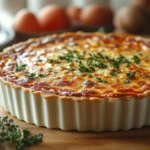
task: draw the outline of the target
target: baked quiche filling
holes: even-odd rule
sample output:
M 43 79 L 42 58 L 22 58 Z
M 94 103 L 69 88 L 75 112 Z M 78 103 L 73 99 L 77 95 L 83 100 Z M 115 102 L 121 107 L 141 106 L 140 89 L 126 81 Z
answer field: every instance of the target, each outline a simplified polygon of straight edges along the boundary
M 8 50 L 7 50 L 0 54 L 0 79 L 8 81 L 13 84 L 32 89 L 36 91 L 41 91 L 45 94 L 54 94 L 62 96 L 89 97 L 98 97 L 103 98 L 112 97 L 133 96 L 135 97 L 143 94 L 150 90 L 150 43 L 134 36 L 113 34 L 85 33 L 79 32 L 81 33 L 69 33 L 44 37 L 30 40 L 18 46 L 15 46 Z

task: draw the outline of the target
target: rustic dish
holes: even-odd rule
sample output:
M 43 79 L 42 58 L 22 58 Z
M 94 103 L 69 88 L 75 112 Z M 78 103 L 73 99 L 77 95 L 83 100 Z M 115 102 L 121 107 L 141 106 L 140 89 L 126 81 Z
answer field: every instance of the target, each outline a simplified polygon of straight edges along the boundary
M 71 33 L 57 34 L 39 38 L 31 39 L 25 42 L 14 45 L 4 50 L 0 55 L 0 96 L 1 94 L 0 102 L 4 107 L 6 111 L 10 112 L 14 116 L 29 123 L 35 124 L 39 126 L 44 126 L 48 128 L 59 128 L 63 130 L 94 131 L 102 131 L 107 130 L 111 131 L 122 130 L 128 130 L 132 128 L 139 128 L 145 125 L 150 125 L 150 66 L 150 44 L 148 40 L 136 36 L 123 34 L 107 34 L 97 33 L 69 32 Z

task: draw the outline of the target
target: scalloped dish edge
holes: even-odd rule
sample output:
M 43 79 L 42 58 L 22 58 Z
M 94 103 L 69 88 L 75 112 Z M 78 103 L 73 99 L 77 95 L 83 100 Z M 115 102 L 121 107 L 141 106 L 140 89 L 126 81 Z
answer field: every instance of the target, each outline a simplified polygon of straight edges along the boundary
M 21 120 L 24 120 L 25 122 L 34 124 L 38 126 L 44 126 L 48 128 L 54 128 L 52 129 L 58 128 L 64 130 L 90 131 L 99 132 L 109 130 L 107 131 L 128 130 L 134 128 L 139 128 L 143 126 L 150 125 L 150 90 L 144 93 L 138 97 L 130 97 L 108 98 L 103 99 L 95 97 L 88 98 L 80 97 L 69 97 L 54 95 L 55 94 L 49 95 L 43 95 L 42 92 L 33 90 L 16 85 L 2 79 L 0 79 L 0 93 L 1 97 L 0 99 L 0 103 L 8 113 L 9 112 L 14 116 Z M 23 43 L 16 44 L 11 47 L 4 49 L 4 52 L 6 52 L 13 48 L 17 46 L 22 46 L 25 42 L 21 42 Z M 29 42 L 36 39 L 31 39 L 26 41 Z M 0 53 L 1 58 L 2 53 Z
M 98 132 L 107 130 L 110 131 L 124 130 L 128 130 L 132 128 L 139 128 L 146 125 L 150 125 L 150 95 L 143 98 L 130 98 L 125 100 L 119 99 L 112 100 L 108 99 L 102 100 L 94 97 L 89 100 L 88 98 L 84 98 L 80 101 L 76 100 L 76 97 L 67 98 L 54 95 L 46 96 L 42 96 L 40 92 L 35 92 L 31 90 L 17 86 L 13 86 L 8 82 L 0 80 L 0 93 L 1 97 L 0 102 L 6 111 L 10 112 L 14 116 L 21 120 L 24 120 L 25 122 L 34 124 L 38 126 L 44 126 L 48 128 L 54 128 L 52 129 L 58 128 L 64 130 L 90 131 L 94 131 Z

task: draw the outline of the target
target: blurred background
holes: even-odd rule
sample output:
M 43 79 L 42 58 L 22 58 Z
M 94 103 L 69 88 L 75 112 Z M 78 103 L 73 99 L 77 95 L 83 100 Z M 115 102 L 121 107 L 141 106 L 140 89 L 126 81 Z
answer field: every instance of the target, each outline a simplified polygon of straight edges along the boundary
M 47 34 L 60 33 L 70 31 L 80 31 L 91 32 L 95 31 L 102 32 L 112 32 L 127 33 L 145 35 L 145 34 L 150 35 L 150 0 L 0 0 L 0 49 L 1 49 L 12 43 L 21 41 L 26 40 L 29 38 L 42 36 Z
M 113 7 L 111 8 L 115 11 L 116 11 L 121 7 L 130 3 L 130 0 L 0 0 L 0 20 L 2 25 L 10 27 L 12 25 L 13 21 L 14 18 L 17 12 L 23 8 L 27 8 L 31 10 L 33 13 L 37 13 L 41 10 L 40 9 L 47 5 L 52 4 L 57 4 L 64 7 L 68 7 L 70 5 L 74 5 L 82 8 L 86 6 L 91 4 L 95 4 L 100 5 Z

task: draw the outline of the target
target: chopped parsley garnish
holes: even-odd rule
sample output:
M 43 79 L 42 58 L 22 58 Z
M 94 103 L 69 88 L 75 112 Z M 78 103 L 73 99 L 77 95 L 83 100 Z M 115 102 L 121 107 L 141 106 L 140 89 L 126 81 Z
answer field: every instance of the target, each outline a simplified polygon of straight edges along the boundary
M 44 77 L 44 74 L 40 73 L 39 75 L 38 73 L 38 77 Z
M 104 55 L 99 52 L 98 52 L 94 54 L 89 53 L 90 56 L 89 59 L 94 60 L 92 59 L 96 60 L 105 59 L 109 60 L 109 57 Z
M 126 73 L 126 75 L 129 79 L 134 78 L 135 78 L 135 76 L 136 72 L 134 72 L 130 71 Z
M 81 72 L 94 72 L 95 70 L 96 69 L 92 66 L 85 66 L 80 60 L 79 64 L 79 68 L 77 69 Z
M 124 83 L 127 84 L 131 83 L 130 79 L 136 78 L 135 77 L 136 72 L 135 72 L 130 71 L 126 73 L 127 78 L 126 79 Z
M 87 59 L 98 61 L 103 60 L 104 62 L 104 59 L 109 60 L 109 57 L 101 54 L 102 53 L 98 52 L 93 54 L 91 53 L 89 53 L 89 58 Z
M 129 66 L 131 62 L 124 57 L 123 55 L 119 55 L 116 59 L 110 60 L 110 62 L 114 68 L 119 68 L 121 64 L 122 64 L 126 63 L 127 65 L 128 66 Z
M 65 60 L 68 62 L 73 62 L 71 61 L 77 60 L 83 58 L 83 55 L 78 54 L 78 52 L 76 51 L 67 50 L 66 53 L 65 53 L 61 56 L 58 57 L 58 59 Z
M 58 59 L 54 60 L 55 59 L 49 59 L 48 62 L 51 63 L 55 63 L 55 64 L 59 63 L 59 60 Z
M 44 60 L 40 59 L 36 62 L 42 62 Z
M 78 71 L 79 70 L 81 72 L 92 72 L 96 70 L 92 67 L 87 67 L 83 65 L 79 65 Z
M 27 65 L 25 64 L 19 64 L 21 65 L 16 64 L 15 67 L 16 72 L 17 71 L 21 71 L 24 70 Z
M 120 64 L 121 63 L 116 60 L 111 60 L 111 63 L 114 68 L 119 68 Z
M 37 74 L 33 73 L 32 73 L 28 75 L 28 78 L 33 79 L 38 78 Z
M 133 56 L 132 58 L 136 64 L 139 64 L 140 62 L 140 58 L 137 56 Z
M 116 75 L 120 72 L 116 69 L 115 69 L 111 71 L 110 74 L 112 76 L 118 76 Z
M 77 70 L 76 69 L 72 67 L 71 67 L 67 70 L 73 71 Z
M 96 54 L 93 54 L 89 53 L 89 57 L 90 56 L 88 59 L 92 60 L 96 60 L 97 59 Z
M 33 79 L 35 79 L 39 77 L 41 78 L 44 77 L 44 74 L 40 73 L 41 74 L 32 73 L 28 75 L 28 78 Z
M 92 74 L 89 73 L 99 72 L 100 70 L 98 69 L 104 69 L 112 67 L 114 68 L 110 71 L 110 76 L 114 76 L 115 77 L 119 73 L 119 69 L 122 64 L 126 64 L 127 68 L 131 63 L 136 63 L 136 64 L 140 63 L 140 60 L 138 56 L 133 56 L 131 59 L 135 61 L 131 61 L 127 58 L 121 54 L 117 56 L 114 58 L 108 57 L 108 56 L 103 54 L 101 50 L 101 52 L 94 52 L 90 53 L 86 51 L 84 51 L 80 54 L 81 53 L 77 50 L 71 50 L 67 49 L 60 55 L 55 59 L 49 59 L 48 63 L 60 63 L 60 64 L 64 62 L 64 60 L 66 64 L 71 63 L 74 65 L 67 67 L 68 65 L 64 66 L 66 67 L 60 66 L 62 69 L 69 70 L 73 72 L 78 72 L 82 73 L 80 75 L 84 77 L 84 76 L 88 75 L 86 76 L 92 77 Z M 135 78 L 135 72 L 132 72 L 130 71 L 126 73 L 127 78 L 125 82 L 126 83 L 130 83 L 130 79 Z M 100 78 L 98 78 L 96 79 L 100 82 L 107 83 L 107 81 Z M 37 76 L 30 76 L 33 78 Z M 75 63 L 77 64 L 74 64 Z
M 98 68 L 106 68 L 107 67 L 104 63 L 100 62 L 96 63 L 93 65 Z
M 105 61 L 102 59 L 105 59 L 105 55 L 104 57 L 101 53 L 91 54 L 90 52 L 89 57 L 87 60 L 87 65 L 89 65 L 99 68 L 106 68 L 107 67 L 103 62 Z
M 72 62 L 72 57 L 68 56 L 59 56 L 59 59 L 64 60 L 66 60 L 68 62 Z
M 103 83 L 108 83 L 107 80 L 104 80 L 98 77 L 96 77 L 96 80 Z
M 77 54 L 76 57 L 77 55 L 77 59 L 82 59 L 83 57 L 83 55 Z

